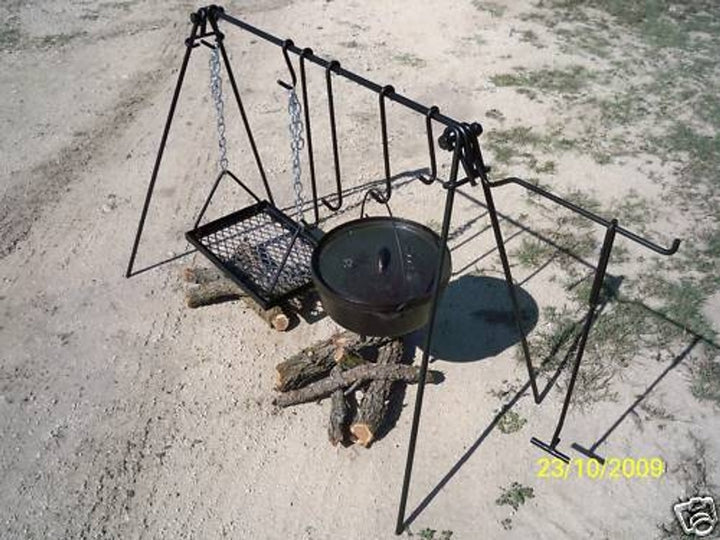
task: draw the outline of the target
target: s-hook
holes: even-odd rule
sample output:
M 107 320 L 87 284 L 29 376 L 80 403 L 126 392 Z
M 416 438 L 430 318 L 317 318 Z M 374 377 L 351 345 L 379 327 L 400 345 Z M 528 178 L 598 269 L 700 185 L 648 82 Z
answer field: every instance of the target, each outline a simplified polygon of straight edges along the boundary
M 319 213 L 316 181 L 313 149 L 309 108 L 309 102 L 307 89 L 306 70 L 305 64 L 307 57 L 313 55 L 312 48 L 304 48 L 300 55 L 300 76 L 303 98 L 303 105 L 305 121 L 305 128 L 308 162 L 313 200 L 314 222 L 314 226 L 317 226 L 319 222 Z
M 283 41 L 282 49 L 282 53 L 286 63 L 289 72 L 291 77 L 291 84 L 278 79 L 277 82 L 278 84 L 287 90 L 294 90 L 297 83 L 297 79 L 294 68 L 288 54 L 288 48 L 295 45 L 291 39 L 287 39 Z
M 386 96 L 394 94 L 395 90 L 393 86 L 389 85 L 385 85 L 379 93 L 379 103 L 381 130 L 381 139 L 383 152 L 383 156 L 385 180 L 385 192 L 381 193 L 375 188 L 370 189 L 369 192 L 373 199 L 379 203 L 387 205 L 391 197 L 392 193 L 390 164 L 388 135 L 387 130 L 387 122 L 385 101 Z
M 343 199 L 339 159 L 339 155 L 333 95 L 331 71 L 340 68 L 340 63 L 336 60 L 331 60 L 325 69 L 329 116 L 330 122 L 336 184 L 336 191 L 337 203 L 334 204 L 329 201 L 327 197 L 322 199 L 323 204 L 332 211 L 337 211 L 343 206 Z
M 436 157 L 432 124 L 433 116 L 439 113 L 439 107 L 433 105 L 428 110 L 426 114 L 426 131 L 428 142 L 428 148 L 430 160 L 430 175 L 428 179 L 422 174 L 418 174 L 418 179 L 426 185 L 430 185 L 434 183 L 437 178 L 437 168 Z

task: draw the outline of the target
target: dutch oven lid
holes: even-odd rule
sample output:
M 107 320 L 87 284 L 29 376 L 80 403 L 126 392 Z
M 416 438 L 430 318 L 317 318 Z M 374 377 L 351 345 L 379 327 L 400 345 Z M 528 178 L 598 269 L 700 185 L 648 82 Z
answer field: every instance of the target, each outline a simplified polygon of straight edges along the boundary
M 313 274 L 329 292 L 348 301 L 372 307 L 400 306 L 405 303 L 426 297 L 431 294 L 439 253 L 440 239 L 431 229 L 414 222 L 398 218 L 380 217 L 369 217 L 348 222 L 332 230 L 322 238 L 313 255 L 312 262 Z M 449 270 L 449 257 L 446 256 L 445 270 Z

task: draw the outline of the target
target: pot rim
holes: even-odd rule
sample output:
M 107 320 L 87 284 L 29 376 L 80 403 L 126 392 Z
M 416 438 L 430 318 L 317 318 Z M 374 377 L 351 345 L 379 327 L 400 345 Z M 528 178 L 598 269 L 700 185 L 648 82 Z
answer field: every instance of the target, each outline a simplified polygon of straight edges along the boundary
M 428 227 L 415 221 L 404 218 L 384 216 L 372 216 L 351 220 L 333 228 L 322 237 L 313 251 L 311 259 L 311 275 L 316 287 L 321 295 L 330 296 L 334 302 L 339 303 L 368 312 L 397 312 L 417 305 L 421 305 L 431 300 L 432 296 L 432 289 L 427 293 L 409 299 L 403 302 L 383 303 L 377 303 L 365 302 L 349 299 L 341 295 L 329 286 L 319 271 L 319 262 L 320 254 L 331 238 L 361 223 L 373 222 L 391 222 L 404 224 L 415 230 L 424 232 L 434 239 L 440 249 L 441 238 L 437 233 Z M 441 289 L 445 287 L 449 281 L 451 273 L 451 253 L 445 244 L 445 256 L 440 283 Z

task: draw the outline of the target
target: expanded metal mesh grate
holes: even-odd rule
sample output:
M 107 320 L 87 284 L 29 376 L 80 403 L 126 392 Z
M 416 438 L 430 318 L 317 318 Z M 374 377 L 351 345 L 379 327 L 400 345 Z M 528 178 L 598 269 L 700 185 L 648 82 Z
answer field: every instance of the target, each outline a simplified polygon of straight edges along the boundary
M 185 237 L 216 265 L 267 309 L 294 295 L 311 284 L 310 259 L 317 241 L 303 229 L 287 254 L 297 230 L 297 224 L 267 202 L 261 202 L 252 206 L 209 223 L 187 233 Z

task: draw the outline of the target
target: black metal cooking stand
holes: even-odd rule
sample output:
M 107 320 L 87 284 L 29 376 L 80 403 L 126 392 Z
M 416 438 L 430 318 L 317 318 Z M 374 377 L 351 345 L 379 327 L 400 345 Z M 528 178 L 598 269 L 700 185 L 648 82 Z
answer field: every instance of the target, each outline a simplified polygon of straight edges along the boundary
M 440 290 L 440 276 L 444 261 L 456 190 L 466 184 L 482 188 L 504 274 L 534 400 L 539 404 L 547 393 L 540 394 L 522 320 L 509 262 L 493 197 L 493 189 L 514 183 L 604 227 L 606 232 L 594 276 L 587 315 L 581 332 L 568 386 L 555 430 L 549 444 L 532 437 L 532 443 L 564 461 L 571 459 L 557 448 L 592 324 L 598 313 L 599 298 L 615 238 L 618 234 L 661 255 L 673 255 L 681 242 L 675 238 L 669 248 L 665 248 L 620 226 L 615 219 L 608 220 L 520 178 L 512 177 L 493 182 L 488 179 L 489 168 L 485 165 L 478 140 L 483 131 L 480 124 L 461 122 L 442 114 L 437 106 L 428 107 L 397 93 L 392 86 L 378 84 L 342 67 L 338 60 L 328 60 L 316 55 L 311 48 L 299 48 L 290 40 L 277 37 L 225 13 L 222 7 L 213 5 L 200 9 L 191 15 L 192 30 L 185 42 L 186 48 L 142 210 L 127 270 L 126 277 L 132 277 L 134 263 L 167 140 L 192 50 L 202 45 L 211 48 L 218 47 L 225 67 L 268 201 L 263 201 L 232 172 L 224 171 L 217 177 L 196 221 L 194 230 L 203 229 L 199 224 L 221 179 L 228 176 L 250 194 L 265 211 L 282 213 L 276 208 L 270 187 L 224 44 L 225 35 L 220 31 L 218 23 L 223 21 L 281 48 L 295 85 L 296 80 L 289 53 L 299 56 L 300 80 L 305 120 L 305 136 L 312 192 L 314 220 L 313 225 L 285 223 L 288 235 L 295 229 L 316 226 L 320 220 L 320 201 L 330 212 L 337 212 L 344 205 L 332 80 L 332 74 L 353 82 L 378 95 L 385 181 L 383 192 L 371 187 L 370 195 L 378 202 L 386 203 L 392 197 L 391 164 L 387 132 L 386 99 L 425 116 L 430 175 L 417 178 L 426 185 L 439 184 L 446 192 L 441 233 L 441 244 L 432 294 L 432 306 L 426 332 L 395 533 L 400 535 L 405 527 L 406 506 L 415 453 L 430 353 L 435 327 Z M 318 195 L 307 87 L 306 62 L 310 62 L 325 69 L 335 183 L 334 201 Z M 438 179 L 433 121 L 445 126 L 437 142 L 441 149 L 452 153 L 450 172 L 447 181 Z M 465 174 L 461 179 L 460 166 Z

